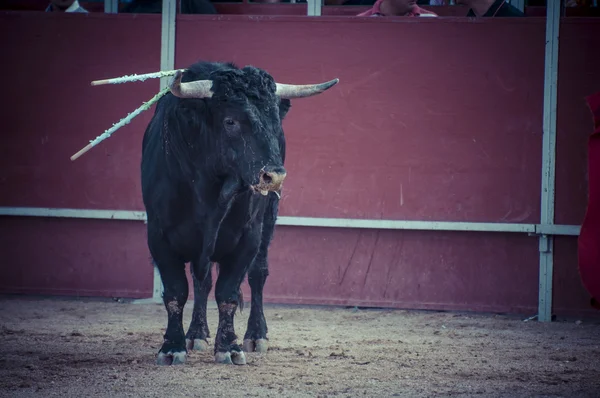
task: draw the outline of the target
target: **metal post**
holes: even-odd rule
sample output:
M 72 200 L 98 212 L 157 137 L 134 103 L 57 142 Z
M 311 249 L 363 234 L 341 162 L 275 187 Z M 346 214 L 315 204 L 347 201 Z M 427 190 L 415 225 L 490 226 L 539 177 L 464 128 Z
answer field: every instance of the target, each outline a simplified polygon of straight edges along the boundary
M 322 0 L 307 0 L 307 16 L 321 16 L 322 2 Z
M 160 66 L 161 70 L 170 70 L 174 69 L 175 48 L 175 28 L 176 22 L 177 4 L 176 0 L 163 0 L 162 7 L 161 43 L 161 53 Z M 154 266 L 153 287 L 153 294 L 151 299 L 146 299 L 134 301 L 137 303 L 154 302 L 158 303 L 162 302 L 162 294 L 164 290 L 159 271 Z M 160 90 L 166 87 L 170 78 L 166 77 L 160 79 Z
M 170 70 L 174 69 L 175 47 L 175 36 L 176 14 L 176 0 L 164 0 L 162 4 L 162 16 L 161 39 L 161 57 L 160 66 L 161 70 Z M 166 87 L 170 78 L 168 77 L 160 78 L 160 90 Z
M 560 12 L 560 1 L 549 1 L 547 7 L 544 88 L 542 173 L 541 198 L 541 216 L 540 225 L 554 225 L 555 199 L 556 137 L 557 91 Z M 553 251 L 554 241 L 552 236 L 542 234 L 539 238 L 539 283 L 538 322 L 549 322 L 552 318 Z
M 104 0 L 104 12 L 107 13 L 118 13 L 118 4 L 119 4 L 118 0 Z

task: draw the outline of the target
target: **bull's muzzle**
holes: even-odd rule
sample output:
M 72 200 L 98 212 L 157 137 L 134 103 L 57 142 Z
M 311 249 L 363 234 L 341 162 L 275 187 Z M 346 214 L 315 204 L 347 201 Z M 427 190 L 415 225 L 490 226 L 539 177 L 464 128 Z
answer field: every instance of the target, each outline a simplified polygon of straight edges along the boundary
M 286 170 L 282 167 L 265 167 L 260 171 L 259 176 L 259 183 L 252 188 L 256 191 L 260 193 L 265 196 L 270 192 L 276 192 L 280 190 L 283 182 L 287 174 Z

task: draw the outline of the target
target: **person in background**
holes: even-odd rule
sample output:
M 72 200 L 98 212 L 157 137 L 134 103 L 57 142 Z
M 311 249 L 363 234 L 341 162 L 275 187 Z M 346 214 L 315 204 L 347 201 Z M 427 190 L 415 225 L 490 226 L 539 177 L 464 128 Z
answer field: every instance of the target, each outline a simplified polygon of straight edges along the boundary
M 566 0 L 565 8 L 566 7 L 589 7 L 593 6 L 593 0 Z
M 162 0 L 133 0 L 123 8 L 120 12 L 125 13 L 154 14 L 158 14 L 162 13 Z M 181 14 L 218 14 L 213 4 L 208 0 L 181 0 Z
M 51 0 L 48 6 L 45 11 L 48 12 L 67 12 L 84 13 L 88 13 L 87 10 L 80 6 L 78 0 Z
M 400 16 L 423 17 L 437 17 L 437 14 L 418 6 L 416 0 L 377 0 L 370 9 L 356 16 L 367 16 L 371 17 L 386 16 Z
M 456 4 L 464 5 L 470 8 L 467 17 L 521 17 L 526 15 L 514 6 L 509 4 L 504 0 L 456 0 Z M 551 0 L 555 2 L 559 0 Z

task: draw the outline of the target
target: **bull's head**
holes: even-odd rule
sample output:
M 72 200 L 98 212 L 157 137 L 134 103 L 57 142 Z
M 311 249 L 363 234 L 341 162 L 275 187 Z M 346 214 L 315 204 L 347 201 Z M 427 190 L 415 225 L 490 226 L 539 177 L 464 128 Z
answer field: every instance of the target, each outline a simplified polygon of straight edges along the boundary
M 216 135 L 217 147 L 224 160 L 222 166 L 238 176 L 248 186 L 255 192 L 266 195 L 271 191 L 278 192 L 286 176 L 284 165 L 285 153 L 285 140 L 281 123 L 290 107 L 290 99 L 309 97 L 323 92 L 338 83 L 338 79 L 319 84 L 303 85 L 277 84 L 270 75 L 261 69 L 248 66 L 241 69 L 220 70 L 212 73 L 209 80 L 182 81 L 183 74 L 180 70 L 170 82 L 171 93 L 179 98 L 210 99 L 206 104 Z

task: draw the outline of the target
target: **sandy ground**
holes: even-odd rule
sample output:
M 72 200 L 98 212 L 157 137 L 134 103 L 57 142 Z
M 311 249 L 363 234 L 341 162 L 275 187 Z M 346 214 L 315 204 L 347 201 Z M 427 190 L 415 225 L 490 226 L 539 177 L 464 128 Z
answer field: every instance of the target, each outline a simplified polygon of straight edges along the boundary
M 245 397 L 386 397 L 395 396 L 418 397 L 444 396 L 519 397 L 600 397 L 600 323 L 567 321 L 544 324 L 512 316 L 462 313 L 281 306 L 267 305 L 265 312 L 270 330 L 270 351 L 266 354 L 247 354 L 248 366 L 216 365 L 210 353 L 192 353 L 184 366 L 159 367 L 154 364 L 166 322 L 165 309 L 160 305 L 123 303 L 99 300 L 48 299 L 5 297 L 1 299 L 0 324 L 0 396 L 13 397 Z M 249 308 L 235 318 L 238 336 L 243 336 Z M 217 314 L 214 303 L 209 303 L 209 320 L 211 335 L 215 333 Z M 186 306 L 185 327 L 189 323 L 191 306 Z

